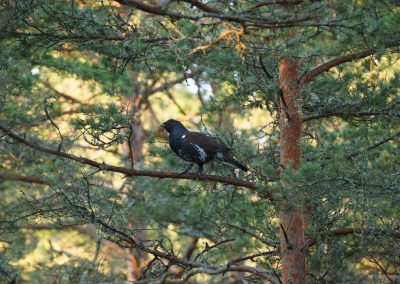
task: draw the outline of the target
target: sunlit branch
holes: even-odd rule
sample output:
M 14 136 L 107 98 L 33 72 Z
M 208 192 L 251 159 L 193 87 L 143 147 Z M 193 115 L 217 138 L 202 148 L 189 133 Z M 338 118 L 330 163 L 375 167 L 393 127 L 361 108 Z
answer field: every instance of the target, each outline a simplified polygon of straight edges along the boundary
M 168 90 L 167 89 L 166 93 L 168 97 L 174 104 L 178 109 L 179 110 L 181 114 L 185 116 L 186 114 L 185 110 L 183 109 L 175 99 L 171 92 Z
M 367 57 L 380 51 L 381 47 L 379 45 L 379 47 L 368 49 L 360 52 L 352 53 L 332 59 L 318 66 L 307 72 L 301 77 L 300 82 L 301 84 L 305 84 L 322 73 L 327 71 L 336 66 L 359 59 Z M 400 46 L 400 40 L 397 40 L 386 43 L 382 47 L 386 48 L 391 48 L 395 47 Z

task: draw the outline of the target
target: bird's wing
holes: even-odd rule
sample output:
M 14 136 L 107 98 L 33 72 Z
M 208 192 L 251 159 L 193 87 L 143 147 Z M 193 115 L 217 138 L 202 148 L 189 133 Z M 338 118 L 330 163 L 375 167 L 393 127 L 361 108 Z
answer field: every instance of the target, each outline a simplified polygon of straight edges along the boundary
M 209 136 L 205 134 L 197 132 L 188 132 L 185 137 L 184 140 L 185 142 L 192 143 L 198 146 L 206 151 L 206 153 L 211 153 L 224 152 L 229 151 L 229 148 L 219 140 L 215 137 Z

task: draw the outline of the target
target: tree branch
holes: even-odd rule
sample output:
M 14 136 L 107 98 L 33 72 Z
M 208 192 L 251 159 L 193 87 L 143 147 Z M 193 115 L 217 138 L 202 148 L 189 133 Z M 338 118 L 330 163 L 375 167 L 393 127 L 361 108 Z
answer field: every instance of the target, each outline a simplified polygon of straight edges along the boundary
M 123 5 L 130 6 L 141 10 L 149 13 L 159 15 L 163 15 L 163 5 L 157 5 L 149 4 L 139 0 L 114 0 L 117 2 Z
M 254 259 L 264 256 L 276 254 L 280 251 L 278 250 L 269 250 L 271 251 L 262 252 L 250 255 L 244 257 L 240 257 L 235 259 L 229 262 L 232 263 L 236 263 L 241 262 L 247 260 L 255 261 Z
M 186 73 L 180 77 L 177 78 L 177 79 L 163 83 L 162 85 L 151 89 L 147 91 L 147 95 L 150 95 L 167 89 L 170 88 L 170 87 L 180 83 L 189 78 L 192 78 L 201 73 L 199 72 L 192 72 L 190 73 Z
M 69 95 L 65 93 L 59 91 L 50 84 L 47 82 L 43 82 L 44 86 L 46 87 L 53 92 L 58 96 L 64 98 L 64 99 L 73 103 L 74 103 L 87 106 L 90 105 L 89 103 L 80 101 L 80 100 Z
M 393 114 L 381 112 L 371 111 L 373 112 L 364 111 L 366 112 L 356 112 L 354 113 L 342 111 L 337 111 L 333 112 L 330 112 L 317 114 L 309 116 L 307 116 L 303 118 L 303 122 L 324 118 L 335 117 L 343 118 L 362 117 L 366 116 L 383 115 L 390 115 L 392 116 Z
M 229 263 L 225 265 L 212 265 L 196 261 L 187 260 L 176 256 L 174 254 L 170 254 L 154 249 L 148 248 L 137 242 L 131 237 L 117 229 L 116 229 L 105 223 L 99 219 L 93 220 L 111 232 L 121 235 L 122 238 L 130 242 L 132 246 L 133 246 L 157 257 L 165 259 L 169 261 L 171 265 L 176 264 L 192 268 L 201 268 L 205 269 L 209 271 L 209 273 L 220 274 L 231 271 L 234 272 L 244 272 L 253 274 L 263 278 L 272 283 L 279 283 L 278 279 L 271 273 L 265 271 L 258 268 L 249 266 L 241 265 L 229 265 Z
M 154 177 L 162 179 L 163 178 L 179 179 L 194 180 L 214 182 L 238 186 L 254 190 L 256 189 L 256 185 L 251 182 L 245 180 L 241 180 L 233 178 L 213 175 L 203 175 L 181 174 L 172 172 L 156 171 L 138 170 L 106 164 L 97 162 L 84 157 L 79 157 L 68 153 L 37 145 L 37 144 L 29 141 L 14 133 L 9 129 L 1 125 L 0 124 L 0 129 L 7 135 L 16 141 L 38 151 L 60 157 L 97 168 L 102 171 L 109 171 L 124 174 L 130 177 L 141 176 Z
M 353 228 L 340 228 L 338 229 L 337 229 L 326 232 L 321 233 L 313 237 L 309 238 L 308 239 L 306 243 L 307 247 L 311 247 L 317 243 L 318 238 L 324 238 L 332 236 L 338 236 L 353 235 L 358 234 L 375 235 L 384 233 L 387 234 L 389 233 L 385 231 L 380 229 L 375 229 Z M 388 232 L 395 238 L 400 238 L 400 233 L 394 232 Z
M 304 2 L 304 0 L 294 0 L 290 1 L 284 0 L 274 0 L 270 1 L 262 1 L 258 3 L 246 10 L 247 11 L 252 11 L 264 6 L 271 5 L 279 5 L 283 4 L 288 5 L 294 5 L 299 4 Z
M 361 150 L 354 152 L 347 156 L 349 158 L 355 157 L 356 156 L 364 152 L 370 151 L 390 141 L 391 141 L 398 136 L 400 136 L 400 131 L 396 133 L 374 144 L 370 145 L 367 149 L 363 150 Z
M 332 59 L 318 66 L 307 72 L 301 77 L 300 81 L 301 85 L 307 83 L 322 73 L 327 71 L 334 67 L 335 67 L 344 63 L 350 62 L 355 60 L 364 58 L 378 52 L 381 47 L 377 47 L 358 52 L 349 54 Z M 400 40 L 396 40 L 383 44 L 383 48 L 390 48 L 400 46 Z
M 122 5 L 129 6 L 141 10 L 150 14 L 178 19 L 185 19 L 193 21 L 198 21 L 205 18 L 210 18 L 217 19 L 228 22 L 232 22 L 242 24 L 247 23 L 253 26 L 274 29 L 285 28 L 299 26 L 308 26 L 312 27 L 329 26 L 333 26 L 337 24 L 322 24 L 316 21 L 317 22 L 304 23 L 314 18 L 309 16 L 306 17 L 292 20 L 282 21 L 272 21 L 265 17 L 260 17 L 249 15 L 242 15 L 247 11 L 242 11 L 235 14 L 227 14 L 209 6 L 196 0 L 187 0 L 184 2 L 190 3 L 203 11 L 209 10 L 198 15 L 191 15 L 167 11 L 163 5 L 156 5 L 150 4 L 137 0 L 114 0 Z
M 48 185 L 48 183 L 41 179 L 36 177 L 30 176 L 22 176 L 11 174 L 4 173 L 0 173 L 0 180 L 18 181 L 36 184 Z

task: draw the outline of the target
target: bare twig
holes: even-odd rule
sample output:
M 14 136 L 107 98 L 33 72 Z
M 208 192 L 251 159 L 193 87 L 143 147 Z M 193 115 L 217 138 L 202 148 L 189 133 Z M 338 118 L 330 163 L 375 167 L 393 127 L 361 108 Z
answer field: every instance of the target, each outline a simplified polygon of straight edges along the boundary
M 273 79 L 273 77 L 268 71 L 262 59 L 261 54 L 259 57 L 259 60 L 261 68 L 266 75 L 268 79 Z
M 262 237 L 261 237 L 255 233 L 248 230 L 248 229 L 241 227 L 238 226 L 233 224 L 227 224 L 228 226 L 236 229 L 253 237 L 265 244 L 271 246 L 275 247 L 279 246 L 279 241 L 275 241 L 266 239 Z
M 393 280 L 389 275 L 388 271 L 382 267 L 382 266 L 377 259 L 372 256 L 369 256 L 369 257 L 373 263 L 375 263 L 378 267 L 380 271 L 384 274 L 391 284 L 392 282 L 393 284 Z
M 186 116 L 186 112 L 184 110 L 178 103 L 175 99 L 172 94 L 168 89 L 166 92 L 166 93 L 168 97 L 175 105 L 181 113 L 182 115 Z
M 231 264 L 241 262 L 246 260 L 250 260 L 254 261 L 254 259 L 259 257 L 269 255 L 274 254 L 278 252 L 277 250 L 270 250 L 272 251 L 260 252 L 262 253 L 253 254 L 248 256 L 237 258 L 229 262 Z
M 225 244 L 233 241 L 236 239 L 226 239 L 228 240 L 223 240 L 218 242 L 215 244 L 211 246 L 210 247 L 206 241 L 206 245 L 205 249 L 195 256 L 194 260 L 197 260 L 200 256 L 209 251 L 223 244 Z
M 44 110 L 46 114 L 47 119 L 49 120 L 52 125 L 56 128 L 58 133 L 60 137 L 60 142 L 58 146 L 58 152 L 60 152 L 61 151 L 64 140 L 64 138 L 59 127 L 58 126 L 52 119 L 48 111 L 48 107 L 47 100 L 45 103 Z

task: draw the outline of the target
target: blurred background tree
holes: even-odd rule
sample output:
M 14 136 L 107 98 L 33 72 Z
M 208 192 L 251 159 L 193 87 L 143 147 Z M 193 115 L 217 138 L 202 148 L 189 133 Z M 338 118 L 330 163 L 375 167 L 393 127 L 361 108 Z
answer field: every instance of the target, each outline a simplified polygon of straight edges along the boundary
M 243 282 L 300 283 L 369 283 L 398 281 L 400 273 L 400 225 L 399 221 L 400 173 L 399 139 L 400 135 L 400 56 L 400 7 L 398 1 L 317 1 L 295 0 L 251 1 L 145 1 L 133 0 L 99 1 L 1 0 L 0 8 L 0 280 L 14 283 L 118 283 L 128 280 L 144 283 L 238 283 Z M 165 133 L 157 131 L 159 124 L 170 118 L 178 118 L 189 128 L 217 136 L 233 149 L 236 155 L 252 169 L 246 175 L 218 162 L 207 166 L 205 176 L 179 175 L 182 163 L 167 146 Z

